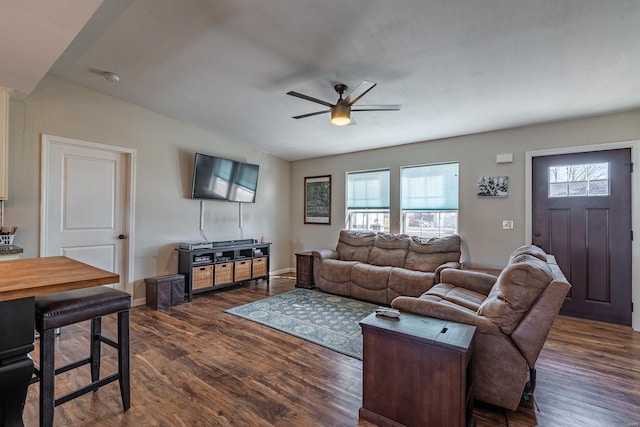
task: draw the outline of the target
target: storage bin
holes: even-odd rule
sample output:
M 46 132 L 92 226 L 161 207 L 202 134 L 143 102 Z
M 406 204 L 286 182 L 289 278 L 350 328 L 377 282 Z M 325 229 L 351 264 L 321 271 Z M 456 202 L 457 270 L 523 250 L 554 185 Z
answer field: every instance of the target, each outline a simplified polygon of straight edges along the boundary
M 145 279 L 146 289 L 146 305 L 154 309 L 162 309 L 178 305 L 184 301 L 185 281 L 185 276 L 181 274 L 161 276 Z
M 204 266 L 193 267 L 192 272 L 192 288 L 197 289 L 209 287 L 213 287 L 213 265 L 208 265 Z
M 252 277 L 259 277 L 268 275 L 267 266 L 267 258 L 266 256 L 264 257 L 254 258 L 253 261 L 253 268 Z
M 233 282 L 233 263 L 225 263 L 221 264 L 215 264 L 215 280 L 214 285 L 223 284 Z
M 251 278 L 251 271 L 252 263 L 251 258 L 247 260 L 243 260 L 234 262 L 234 280 L 237 281 L 247 280 Z

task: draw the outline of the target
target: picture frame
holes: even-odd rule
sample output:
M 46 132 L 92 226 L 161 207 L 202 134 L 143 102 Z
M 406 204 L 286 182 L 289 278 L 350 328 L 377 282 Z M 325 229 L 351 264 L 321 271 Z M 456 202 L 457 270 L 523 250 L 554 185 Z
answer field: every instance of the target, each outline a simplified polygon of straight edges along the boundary
M 509 176 L 483 176 L 477 178 L 477 197 L 503 198 L 508 197 Z
M 331 175 L 325 175 L 323 176 L 304 177 L 304 224 L 318 224 L 331 225 Z

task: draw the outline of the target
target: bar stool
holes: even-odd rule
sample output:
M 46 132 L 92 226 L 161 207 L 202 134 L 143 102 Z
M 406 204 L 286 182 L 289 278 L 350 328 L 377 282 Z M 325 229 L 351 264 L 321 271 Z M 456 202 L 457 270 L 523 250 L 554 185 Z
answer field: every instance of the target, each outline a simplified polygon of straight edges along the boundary
M 112 382 L 118 380 L 124 411 L 128 410 L 130 406 L 129 324 L 129 312 L 131 305 L 130 294 L 111 288 L 99 286 L 94 287 L 39 296 L 35 297 L 35 307 L 36 329 L 40 334 L 40 365 L 35 367 L 35 375 L 31 383 L 39 382 L 40 396 L 40 426 L 48 427 L 53 426 L 54 408 L 60 405 Z M 58 328 L 91 319 L 90 357 L 86 358 L 56 369 L 54 361 L 54 330 Z M 55 398 L 55 388 L 54 383 L 55 375 L 86 365 L 91 364 L 91 383 L 59 398 Z M 101 342 L 118 350 L 118 373 L 100 379 L 100 358 Z M 118 313 L 117 328 L 118 332 L 117 343 L 101 335 L 101 324 L 102 316 Z

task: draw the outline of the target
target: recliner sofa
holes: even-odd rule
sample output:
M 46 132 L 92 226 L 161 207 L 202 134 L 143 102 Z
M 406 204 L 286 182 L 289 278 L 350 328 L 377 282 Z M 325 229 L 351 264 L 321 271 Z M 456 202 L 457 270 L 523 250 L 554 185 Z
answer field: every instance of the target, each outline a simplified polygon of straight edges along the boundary
M 441 282 L 418 297 L 400 296 L 392 301 L 391 306 L 401 311 L 477 326 L 473 355 L 473 391 L 475 399 L 516 411 L 529 380 L 530 386 L 526 393 L 533 393 L 535 386 L 535 364 L 553 323 L 571 286 L 556 263 L 554 257 L 535 246 L 528 245 L 517 249 L 511 254 L 508 264 L 498 276 L 463 270 L 447 269 L 441 272 Z
M 460 236 L 455 235 L 438 238 L 428 238 L 412 237 L 404 234 L 378 233 L 371 231 L 342 230 L 335 250 L 328 249 L 313 251 L 314 261 L 314 285 L 322 291 L 387 305 L 398 295 L 419 296 L 439 281 L 440 271 L 446 268 L 460 268 Z

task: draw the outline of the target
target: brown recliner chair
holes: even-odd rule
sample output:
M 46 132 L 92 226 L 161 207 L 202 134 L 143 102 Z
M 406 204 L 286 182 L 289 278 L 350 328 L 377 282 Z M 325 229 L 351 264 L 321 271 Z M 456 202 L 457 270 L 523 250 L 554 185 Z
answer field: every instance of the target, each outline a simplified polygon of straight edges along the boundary
M 516 411 L 529 379 L 528 394 L 532 394 L 535 387 L 535 364 L 551 327 L 571 286 L 557 265 L 553 256 L 534 246 L 528 245 L 517 249 L 510 257 L 508 264 L 498 276 L 462 270 L 446 269 L 442 271 L 441 282 L 419 297 L 399 296 L 392 301 L 392 307 L 402 311 L 476 326 L 475 347 L 473 353 L 473 389 L 475 399 Z

